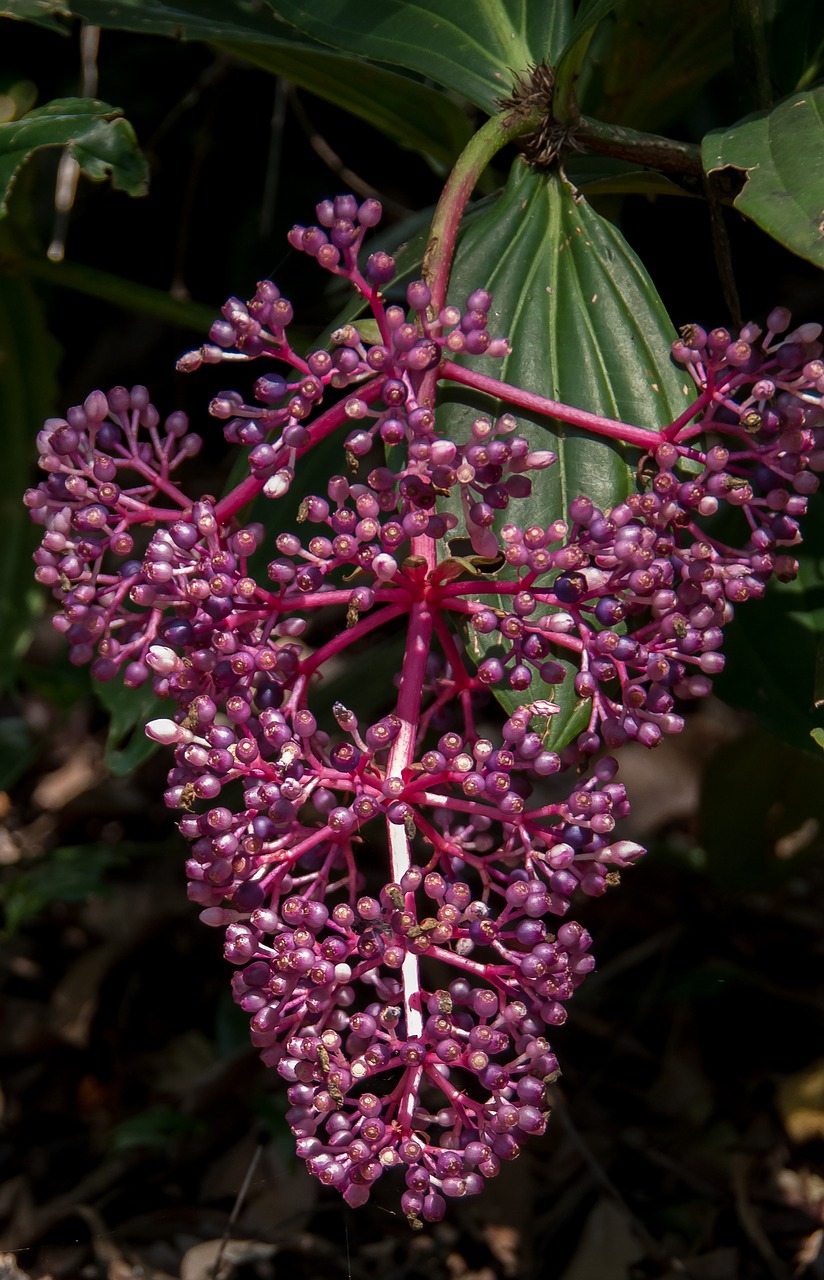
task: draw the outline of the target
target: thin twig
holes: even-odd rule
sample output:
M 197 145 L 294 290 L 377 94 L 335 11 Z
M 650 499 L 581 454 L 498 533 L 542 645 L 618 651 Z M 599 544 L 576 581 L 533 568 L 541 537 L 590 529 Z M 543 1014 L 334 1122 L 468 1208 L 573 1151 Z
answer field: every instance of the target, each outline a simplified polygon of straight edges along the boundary
M 278 195 L 282 152 L 283 135 L 289 87 L 288 83 L 281 76 L 276 79 L 266 164 L 258 227 L 262 239 L 272 234 L 274 215 Z
M 567 1109 L 562 1095 L 557 1086 L 550 1086 L 547 1091 L 553 1113 L 579 1151 L 594 1178 L 601 1186 L 625 1218 L 627 1224 L 645 1248 L 650 1257 L 669 1266 L 673 1272 L 686 1274 L 683 1263 L 663 1248 L 660 1244 L 647 1230 L 643 1223 L 632 1211 L 604 1167 L 576 1127 Z
M 730 241 L 722 207 L 717 195 L 712 174 L 704 176 L 704 188 L 710 220 L 710 225 L 715 263 L 725 303 L 735 329 L 740 329 L 743 323 L 740 300 L 734 274 Z
M 218 1280 L 220 1268 L 225 1250 L 230 1238 L 232 1228 L 239 1216 L 264 1148 L 262 1143 L 258 1143 L 248 1167 L 227 1222 L 211 1272 L 211 1280 Z
M 288 89 L 290 106 L 311 147 L 326 166 L 333 172 L 343 185 L 362 198 L 378 198 L 386 214 L 397 219 L 409 217 L 412 211 L 379 191 L 347 166 L 343 160 L 313 125 L 294 87 L 290 85 Z
M 61 154 L 57 172 L 54 202 L 54 215 L 51 241 L 47 250 L 47 257 L 54 262 L 61 262 L 64 257 L 69 218 L 75 201 L 80 171 L 80 166 L 67 146 Z M 80 78 L 80 97 L 85 98 L 94 98 L 97 92 L 98 80 L 97 58 L 101 28 L 84 23 L 81 27 L 80 40 L 81 73 Z

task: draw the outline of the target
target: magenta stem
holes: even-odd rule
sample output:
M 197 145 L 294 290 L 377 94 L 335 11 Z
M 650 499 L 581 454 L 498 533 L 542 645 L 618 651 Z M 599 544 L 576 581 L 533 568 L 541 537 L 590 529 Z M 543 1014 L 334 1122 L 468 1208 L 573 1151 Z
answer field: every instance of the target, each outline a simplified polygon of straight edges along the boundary
M 635 426 L 575 408 L 521 389 L 501 381 L 479 373 L 447 360 L 440 365 L 440 372 L 442 377 L 485 393 L 512 405 L 537 413 L 621 442 L 646 449 L 656 449 L 665 439 L 658 431 Z
M 149 482 L 151 487 L 164 494 L 179 505 L 184 510 L 190 508 L 192 502 L 176 486 L 161 475 L 132 455 L 129 455 L 126 461 L 127 468 L 136 472 Z
M 318 591 L 308 594 L 294 592 L 287 595 L 277 595 L 259 590 L 257 599 L 263 602 L 263 607 L 239 610 L 229 615 L 223 621 L 226 628 L 241 626 L 260 619 L 270 618 L 272 614 L 299 612 L 306 610 L 334 606 L 348 606 L 351 600 L 352 588 L 343 588 L 327 591 Z M 380 603 L 390 604 L 398 599 L 400 593 L 397 588 L 378 589 L 374 592 L 375 600 Z
M 700 411 L 712 402 L 715 393 L 713 388 L 708 387 L 684 412 L 663 430 L 662 437 L 669 441 L 675 440 L 682 428 L 686 427 Z
M 236 514 L 263 490 L 265 480 L 249 476 L 220 500 L 215 509 L 216 518 L 221 525 L 227 525 Z M 350 396 L 347 396 L 318 417 L 307 429 L 311 438 L 308 443 L 295 451 L 295 458 L 302 457 L 329 435 L 350 420 L 345 407 Z M 357 389 L 357 398 L 370 403 L 379 397 L 385 378 L 379 375 Z
M 302 675 L 306 676 L 311 674 L 331 658 L 344 650 L 363 636 L 408 611 L 408 603 L 394 605 L 389 605 L 377 613 L 364 618 L 354 626 L 340 633 L 309 657 L 302 662 L 300 668 Z
M 489 163 L 503 146 L 535 127 L 540 118 L 540 111 L 536 109 L 530 113 L 507 110 L 489 119 L 473 136 L 458 159 L 442 191 L 433 220 L 423 264 L 423 278 L 429 284 L 432 296 L 431 307 L 436 318 L 445 304 L 449 274 L 463 212 L 478 180 Z

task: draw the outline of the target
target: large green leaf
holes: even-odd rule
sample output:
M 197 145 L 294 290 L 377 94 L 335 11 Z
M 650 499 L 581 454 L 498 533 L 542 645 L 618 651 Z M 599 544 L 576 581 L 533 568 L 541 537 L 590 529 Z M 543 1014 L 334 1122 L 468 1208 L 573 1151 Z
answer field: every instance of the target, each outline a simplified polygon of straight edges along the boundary
M 707 173 L 733 167 L 746 173 L 746 181 L 734 201 L 736 208 L 791 251 L 824 268 L 824 86 L 795 94 L 770 112 L 739 122 L 727 130 L 707 134 L 702 143 L 702 158 Z
M 524 0 L 372 0 L 268 0 L 277 13 L 303 31 L 326 44 L 385 63 L 409 68 L 444 86 L 458 91 L 492 115 L 499 99 L 509 94 L 515 76 L 538 62 L 554 63 L 569 40 L 572 17 L 572 0 L 554 0 L 550 3 L 534 3 Z
M 179 0 L 172 4 L 157 0 L 77 0 L 71 5 L 74 13 L 101 27 L 213 43 L 234 55 L 281 76 L 365 120 L 398 143 L 425 154 L 440 163 L 450 166 L 468 139 L 471 127 L 462 108 L 440 91 L 393 71 L 368 65 L 362 58 L 337 54 L 300 35 L 267 8 L 241 0 Z
M 6 212 L 9 195 L 21 167 L 34 151 L 46 147 L 67 147 L 85 174 L 96 181 L 109 177 L 115 187 L 135 196 L 145 194 L 148 183 L 148 166 L 138 147 L 132 127 L 121 115 L 120 110 L 94 99 L 67 98 L 54 100 L 45 106 L 31 111 L 18 120 L 0 125 L 0 216 Z
M 732 61 L 732 29 L 728 6 L 715 0 L 693 0 L 687 7 L 678 0 L 620 0 L 611 23 L 602 25 L 595 37 L 597 60 L 591 57 L 584 71 L 586 82 L 578 87 L 581 105 L 588 115 L 638 129 L 664 130 L 694 113 L 703 86 Z
M 512 354 L 504 359 L 474 358 L 467 362 L 472 368 L 530 391 L 588 411 L 651 429 L 664 427 L 690 403 L 686 381 L 670 360 L 670 346 L 676 335 L 650 277 L 615 226 L 597 214 L 572 186 L 557 174 L 545 176 L 516 161 L 504 193 L 467 229 L 458 250 L 450 282 L 449 301 L 462 305 L 473 288 L 484 287 L 493 294 L 491 328 L 510 339 Z M 579 429 L 535 417 L 530 419 L 518 410 L 519 428 L 540 448 L 554 449 L 559 463 L 540 474 L 531 498 L 519 503 L 519 519 L 547 521 L 565 516 L 570 499 L 584 493 L 600 505 L 611 506 L 625 497 L 632 482 L 633 467 L 621 447 Z M 457 390 L 444 407 L 445 425 L 465 434 L 474 411 Z
M 221 47 L 266 70 L 278 75 L 359 117 L 401 145 L 414 150 L 450 168 L 471 135 L 471 125 L 467 116 L 457 103 L 439 90 L 392 71 L 324 49 L 316 49 L 285 41 L 258 43 L 221 41 Z
M 248 0 L 108 0 L 71 0 L 70 6 L 72 13 L 95 25 L 110 29 L 130 30 L 148 35 L 163 35 L 182 40 L 202 40 L 206 41 L 279 39 L 288 32 L 268 9 Z
M 510 338 L 513 353 L 504 360 L 472 359 L 472 367 L 522 388 L 583 409 L 651 429 L 658 429 L 678 415 L 688 403 L 688 389 L 669 358 L 674 329 L 644 268 L 614 226 L 599 216 L 561 176 L 536 173 L 517 160 L 503 195 L 466 232 L 459 247 L 450 284 L 449 299 L 460 306 L 472 290 L 481 286 L 493 292 L 492 331 Z M 532 496 L 515 504 L 502 516 L 525 526 L 566 516 L 570 499 L 586 493 L 601 507 L 612 507 L 630 492 L 636 458 L 632 452 L 578 429 L 516 411 L 520 430 L 536 448 L 554 450 L 559 461 L 535 476 Z M 453 438 L 465 439 L 478 408 L 495 416 L 505 406 L 454 387 L 446 392 L 440 411 L 441 429 Z M 533 696 L 560 699 L 563 713 L 554 720 L 555 742 L 567 741 L 579 730 L 582 713 L 567 678 L 556 690 L 532 686 Z M 503 691 L 498 699 L 510 711 L 523 699 Z

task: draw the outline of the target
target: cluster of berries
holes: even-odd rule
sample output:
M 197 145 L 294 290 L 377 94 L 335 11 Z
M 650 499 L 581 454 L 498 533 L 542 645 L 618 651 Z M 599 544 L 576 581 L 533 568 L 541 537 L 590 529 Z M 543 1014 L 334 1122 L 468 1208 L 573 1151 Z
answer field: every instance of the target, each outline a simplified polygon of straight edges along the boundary
M 615 827 L 630 811 L 610 750 L 633 738 L 649 747 L 682 727 L 678 699 L 705 696 L 722 665 L 722 631 L 737 604 L 761 595 L 770 576 L 792 577 L 799 525 L 824 457 L 824 372 L 817 326 L 795 329 L 781 309 L 770 315 L 766 333 L 688 330 L 673 350 L 698 385 L 693 407 L 660 433 L 627 426 L 628 441 L 648 440 L 636 492 L 606 511 L 581 494 L 542 525 L 518 525 L 517 507 L 555 455 L 531 449 L 511 413 L 475 419 L 463 444 L 439 435 L 435 384 L 464 376 L 455 356 L 506 355 L 509 344 L 487 331 L 492 298 L 483 289 L 433 315 L 429 288 L 417 281 L 406 290 L 408 309 L 384 302 L 395 264 L 382 252 L 358 266 L 363 237 L 381 216 L 378 203 L 345 196 L 318 206 L 318 226 L 292 229 L 289 243 L 349 280 L 371 309 L 379 338 L 369 343 L 352 323 L 334 332 L 330 348 L 299 356 L 287 337 L 293 306 L 266 280 L 247 305 L 231 298 L 204 347 L 183 357 L 179 366 L 260 359 L 276 362 L 254 385 L 254 404 L 227 390 L 210 405 L 229 441 L 248 448 L 248 475 L 222 499 L 187 497 L 173 473 L 199 446 L 182 413 L 161 421 L 144 387 L 98 392 L 43 429 L 38 440 L 45 481 L 25 496 L 34 519 L 45 527 L 35 576 L 53 591 L 73 661 L 134 688 L 150 680 L 172 711 L 146 727 L 150 737 L 175 749 L 165 798 L 190 843 L 189 892 L 208 924 L 225 928 L 235 999 L 251 1018 L 252 1040 L 288 1084 L 289 1121 L 310 1171 L 359 1206 L 384 1170 L 404 1172 L 403 1209 L 413 1224 L 442 1217 L 446 1197 L 472 1195 L 547 1122 L 547 1088 L 558 1068 L 545 1032 L 565 1021 L 565 1003 L 593 966 L 588 933 L 566 917 L 578 892 L 600 896 L 644 851 Z M 383 716 L 367 724 L 340 702 L 324 717 L 314 694 L 324 675 L 380 636 L 404 640 L 398 687 L 388 690 Z M 237 519 L 255 496 L 283 497 L 304 454 L 335 432 L 349 468 L 299 505 L 303 533 Z M 562 726 L 558 701 L 570 687 L 577 713 Z M 615 438 L 618 424 L 590 415 L 593 429 Z M 495 726 L 490 691 L 509 708 Z M 452 539 L 468 540 L 473 556 L 455 555 Z

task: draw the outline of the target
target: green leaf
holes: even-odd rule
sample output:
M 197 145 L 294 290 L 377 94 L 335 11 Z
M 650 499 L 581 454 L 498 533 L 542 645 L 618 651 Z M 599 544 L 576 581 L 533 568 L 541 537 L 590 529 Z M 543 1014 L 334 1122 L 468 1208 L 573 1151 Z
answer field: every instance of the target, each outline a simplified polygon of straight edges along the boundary
M 155 0 L 73 0 L 70 7 L 73 14 L 95 25 L 108 29 L 117 29 L 167 36 L 180 40 L 260 40 L 284 38 L 284 27 L 270 11 L 251 0 Z
M 588 198 L 611 195 L 640 194 L 652 199 L 660 195 L 697 199 L 703 196 L 701 181 L 692 178 L 676 181 L 672 177 L 650 169 L 640 168 L 635 164 L 610 157 L 589 154 L 582 156 L 571 157 L 565 167 L 567 175 L 573 184 Z
M 95 691 L 110 717 L 104 760 L 106 765 L 115 776 L 128 775 L 156 751 L 158 744 L 145 735 L 144 728 L 149 720 L 168 713 L 168 704 L 154 695 L 150 684 L 134 689 L 127 688 L 119 680 L 94 684 Z
M 221 41 L 220 47 L 315 94 L 363 119 L 397 143 L 451 167 L 471 135 L 471 125 L 464 111 L 441 91 L 405 76 L 338 53 L 285 41 L 258 43 Z
M 657 430 L 672 420 L 689 404 L 688 388 L 669 358 L 674 331 L 649 276 L 615 227 L 598 215 L 560 175 L 543 176 L 516 160 L 506 191 L 465 232 L 457 253 L 449 290 L 450 301 L 461 304 L 476 287 L 488 288 L 493 295 L 491 331 L 509 337 L 513 353 L 503 360 L 474 359 L 472 368 L 538 394 L 615 419 Z M 635 453 L 583 431 L 517 411 L 518 429 L 535 448 L 555 451 L 558 463 L 534 475 L 532 496 L 517 503 L 517 521 L 523 526 L 566 517 L 570 499 L 585 493 L 604 509 L 624 500 L 634 482 Z M 479 410 L 495 417 L 507 406 L 453 387 L 446 391 L 440 412 L 443 431 L 453 439 L 465 439 Z M 568 679 L 556 688 L 532 682 L 530 696 L 560 701 L 563 709 L 552 725 L 555 749 L 576 735 L 583 713 Z M 502 705 L 510 711 L 523 700 L 521 695 L 495 691 Z M 502 513 L 502 523 L 516 513 Z
M 589 44 L 600 21 L 616 7 L 618 0 L 583 0 L 576 14 L 570 37 L 555 68 L 555 91 L 553 97 L 553 107 L 559 119 L 567 119 L 572 104 L 571 99 L 574 89 L 574 85 L 586 55 Z
M 735 207 L 785 247 L 824 268 L 824 86 L 795 94 L 770 112 L 741 121 L 728 130 L 709 133 L 702 141 L 702 156 L 705 169 L 709 173 L 732 167 L 746 173 L 744 185 L 734 200 Z
M 588 115 L 620 125 L 661 132 L 694 112 L 702 87 L 721 71 L 729 67 L 732 59 L 732 29 L 728 6 L 715 0 L 693 0 L 686 6 L 679 0 L 621 0 L 612 23 L 603 25 L 596 34 L 597 60 L 591 58 L 586 66 L 587 82 L 579 101 Z
M 139 852 L 147 852 L 155 847 L 121 844 L 116 847 L 106 844 L 61 847 L 45 855 L 26 867 L 13 873 L 0 889 L 0 897 L 5 913 L 4 932 L 7 936 L 54 904 L 83 902 L 93 894 L 105 894 L 109 889 L 109 873 L 112 868 L 123 865 Z
M 26 770 L 37 755 L 37 745 L 34 740 L 31 727 L 22 716 L 4 716 L 0 721 L 0 791 L 6 791 Z
M 768 26 L 768 42 L 770 71 L 779 98 L 797 89 L 805 89 L 820 80 L 824 66 L 824 8 L 818 0 L 777 0 L 775 13 Z
M 71 15 L 70 10 L 58 0 L 6 0 L 6 4 L 0 4 L 0 18 L 5 17 L 28 22 L 63 34 L 67 34 L 67 27 L 61 19 L 69 19 Z
M 148 166 L 137 145 L 133 129 L 117 109 L 97 100 L 69 98 L 54 100 L 45 106 L 29 112 L 18 120 L 0 125 L 0 216 L 6 212 L 9 195 L 21 167 L 34 151 L 46 147 L 67 147 L 85 174 L 97 182 L 109 176 L 114 187 L 135 196 L 145 194 L 148 184 Z
M 242 0 L 178 0 L 173 5 L 156 0 L 77 0 L 72 9 L 79 16 L 102 27 L 209 42 L 341 107 L 379 129 L 401 145 L 409 147 L 445 165 L 451 165 L 470 135 L 471 125 L 460 106 L 438 90 L 390 70 L 369 65 L 360 57 L 342 56 L 301 37 L 283 22 L 280 14 Z
M 492 115 L 499 100 L 510 92 L 515 77 L 537 63 L 554 63 L 570 37 L 572 5 L 569 0 L 554 0 L 550 5 L 518 0 L 428 0 L 326 0 L 321 4 L 305 0 L 270 0 L 278 14 L 304 32 L 329 45 L 387 64 L 405 67 L 458 92 Z
M 562 60 L 582 37 L 593 30 L 601 20 L 619 6 L 622 0 L 582 0 L 577 10 L 568 42 L 562 54 Z
M 131 1150 L 138 1147 L 165 1150 L 173 1139 L 204 1134 L 206 1127 L 204 1122 L 182 1112 L 179 1108 L 162 1105 L 157 1105 L 119 1123 L 113 1131 L 110 1147 L 113 1153 Z
M 141 314 L 171 325 L 205 335 L 219 312 L 219 305 L 210 306 L 188 299 L 175 297 L 169 292 L 76 262 L 54 262 L 42 256 L 27 253 L 20 265 L 28 276 L 99 299 L 120 308 L 131 316 Z
M 816 728 L 811 731 L 811 736 L 820 747 L 824 750 L 824 729 Z
M 29 281 L 18 275 L 0 275 L 0 401 L 3 407 L 3 464 L 0 470 L 0 525 L 3 535 L 0 545 L 0 688 L 8 688 L 15 680 L 17 660 L 26 646 L 33 617 L 42 607 L 42 594 L 34 588 L 31 556 L 38 541 L 37 531 L 22 501 L 23 492 L 33 479 L 33 440 L 43 421 L 52 410 L 56 392 L 56 372 L 61 350 L 50 335 L 41 304 Z M 6 229 L 0 239 L 0 252 L 14 260 L 17 251 Z

